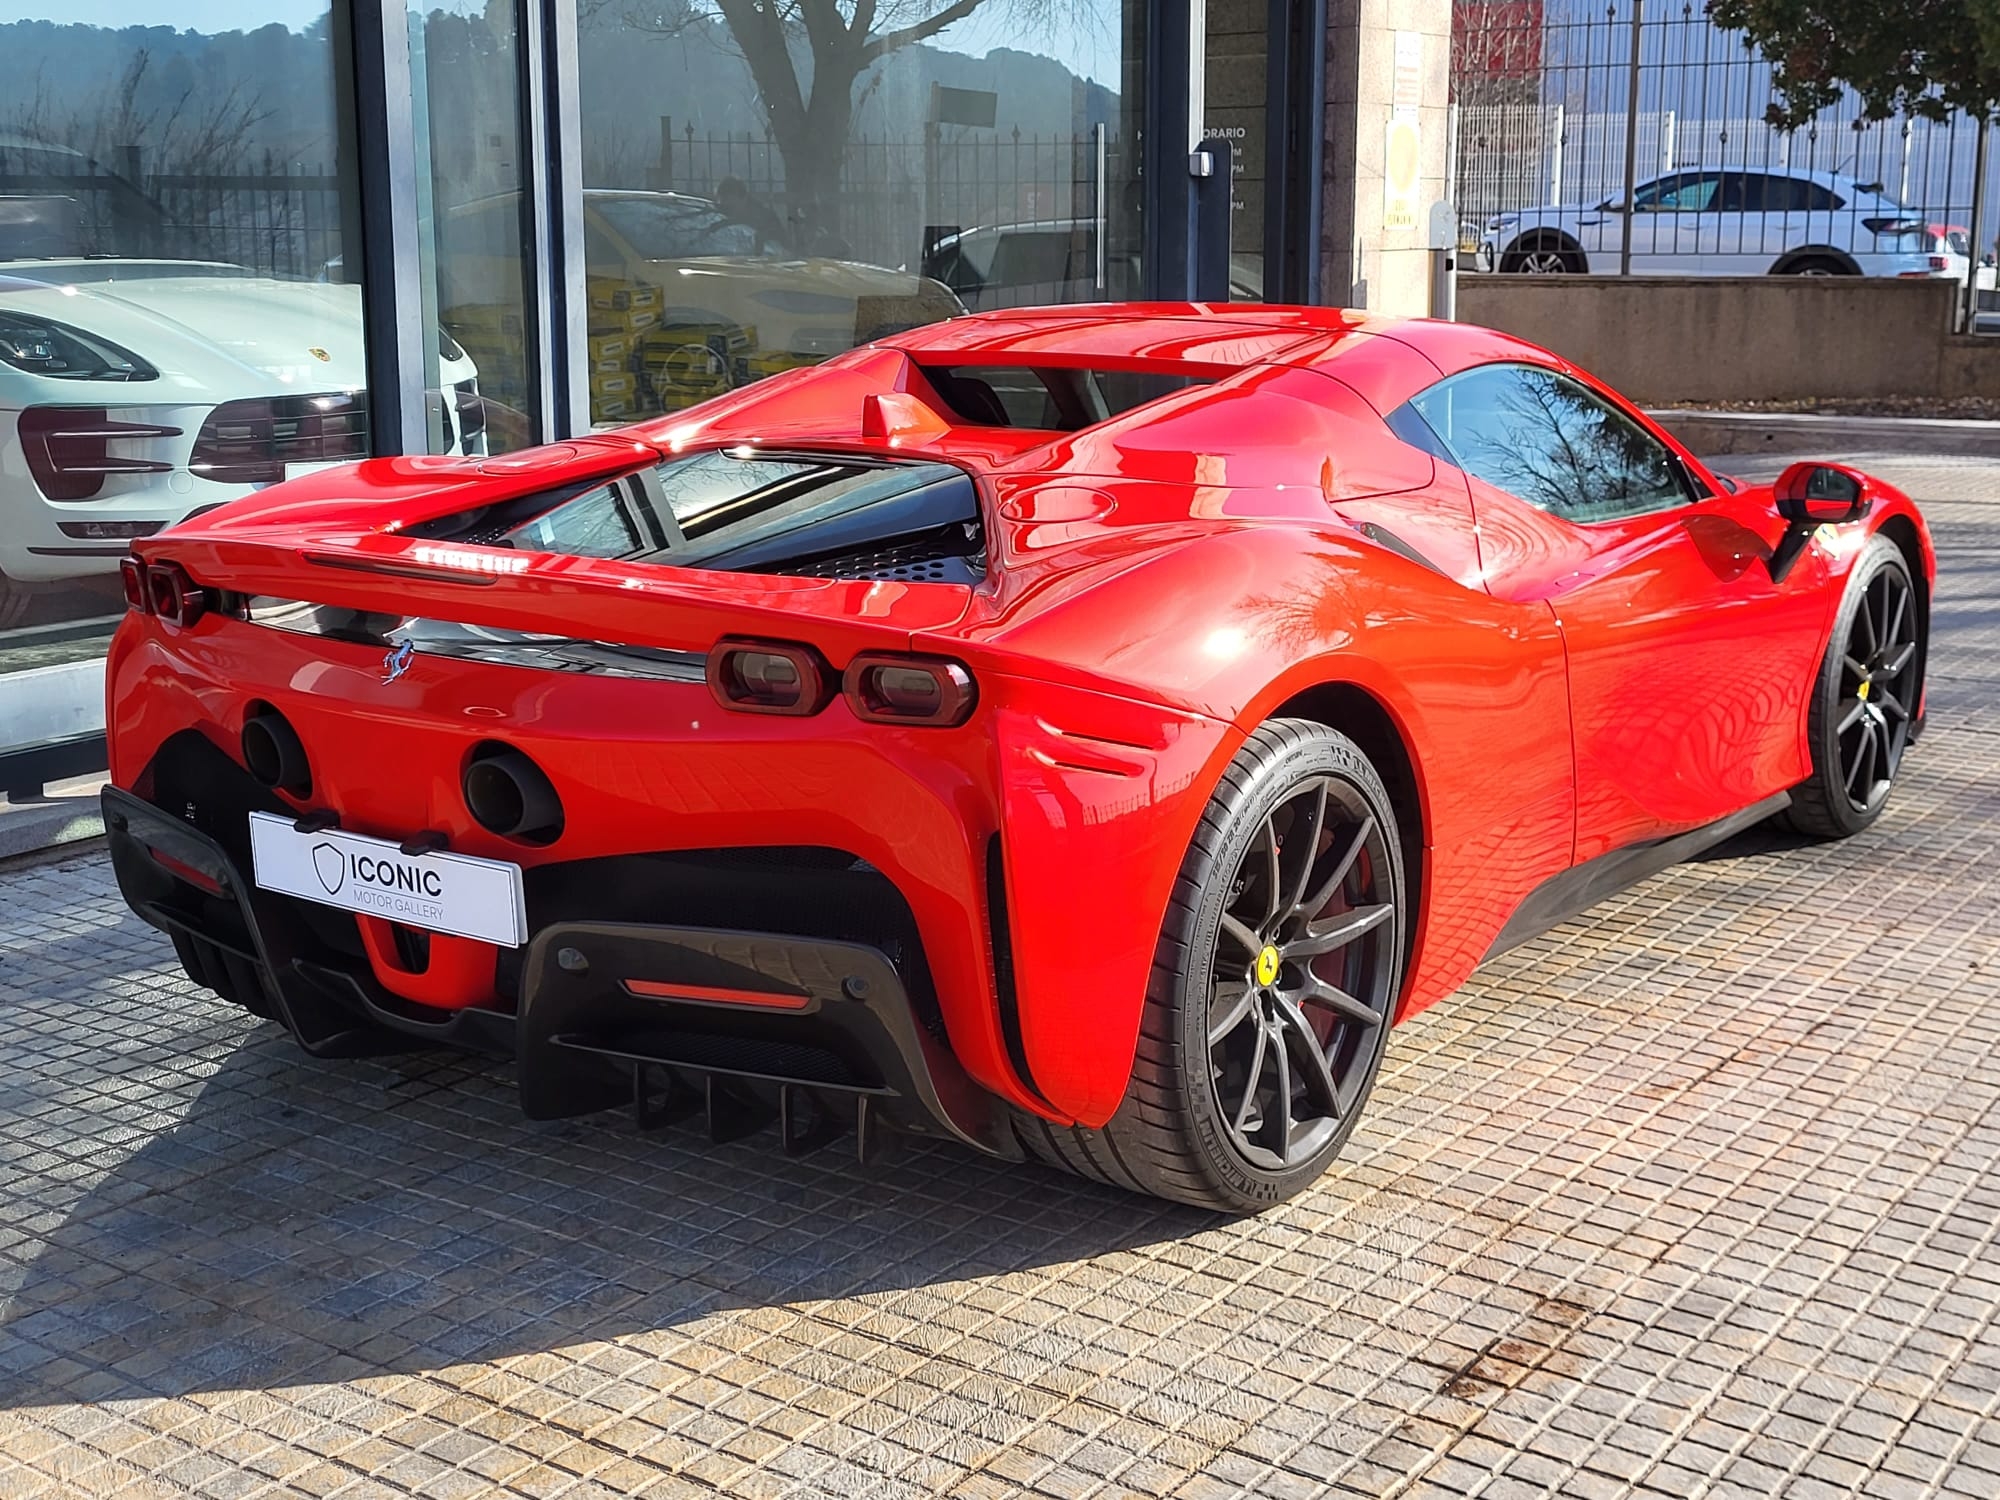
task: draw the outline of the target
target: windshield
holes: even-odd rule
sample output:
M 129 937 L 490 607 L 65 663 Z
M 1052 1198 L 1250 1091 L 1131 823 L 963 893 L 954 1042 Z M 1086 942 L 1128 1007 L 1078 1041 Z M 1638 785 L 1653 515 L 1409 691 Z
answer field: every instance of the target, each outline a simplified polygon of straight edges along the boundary
M 728 217 L 719 208 L 693 200 L 636 196 L 606 198 L 594 204 L 604 221 L 643 259 L 658 260 L 721 256 L 754 257 L 764 253 L 781 253 L 784 248 L 769 231 Z

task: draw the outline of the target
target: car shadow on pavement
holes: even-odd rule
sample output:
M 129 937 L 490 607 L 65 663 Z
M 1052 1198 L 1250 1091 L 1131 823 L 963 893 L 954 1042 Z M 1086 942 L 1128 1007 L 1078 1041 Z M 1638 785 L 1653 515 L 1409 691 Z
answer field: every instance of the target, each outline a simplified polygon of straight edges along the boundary
M 1136 1254 L 1227 1222 L 1219 1217 L 1084 1183 L 1040 1166 L 992 1162 L 955 1147 L 912 1143 L 865 1169 L 853 1163 L 851 1134 L 807 1158 L 784 1156 L 776 1130 L 718 1147 L 697 1121 L 642 1135 L 627 1114 L 539 1124 L 519 1118 L 507 1069 L 429 1053 L 368 1062 L 310 1060 L 272 1026 L 259 1026 L 225 1054 L 176 1121 L 170 1096 L 139 1107 L 141 1145 L 110 1167 L 48 1228 L 9 1217 L 39 1249 L 0 1271 L 0 1409 L 329 1382 L 420 1372 L 622 1337 L 655 1356 L 702 1337 L 696 1321 L 722 1307 L 791 1305 L 808 1319 L 817 1301 L 872 1296 L 974 1277 L 1027 1275 L 1079 1259 Z M 75 1170 L 116 1155 L 119 1146 L 85 1140 L 56 1142 Z

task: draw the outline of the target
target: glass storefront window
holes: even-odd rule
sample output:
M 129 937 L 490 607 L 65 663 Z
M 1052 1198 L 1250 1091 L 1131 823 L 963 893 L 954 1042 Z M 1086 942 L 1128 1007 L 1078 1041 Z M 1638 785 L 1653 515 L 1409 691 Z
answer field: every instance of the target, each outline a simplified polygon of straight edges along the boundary
M 1231 150 L 1231 251 L 1228 282 L 1231 301 L 1261 301 L 1265 298 L 1266 160 L 1266 125 L 1268 74 L 1268 5 L 1265 0 L 1206 0 L 1204 80 L 1204 135 L 1228 140 Z
M 101 654 L 121 607 L 116 564 L 133 539 L 291 475 L 366 454 L 370 438 L 357 246 L 347 236 L 355 200 L 352 159 L 336 96 L 335 30 L 324 0 L 99 0 L 83 10 L 62 0 L 0 0 L 0 633 L 0 754 L 15 748 L 17 726 L 72 723 L 76 704 L 101 705 Z
M 415 104 L 428 444 L 431 452 L 498 452 L 529 445 L 543 436 L 535 398 L 535 340 L 527 299 L 529 267 L 522 195 L 524 160 L 519 51 L 520 7 L 515 0 L 406 0 Z
M 1078 0 L 1022 39 L 1022 12 L 1004 0 L 925 0 L 858 13 L 831 0 L 798 0 L 796 33 L 773 12 L 750 6 L 583 4 L 579 47 L 591 420 L 603 425 L 681 409 L 749 381 L 821 360 L 872 338 L 972 309 L 1132 297 L 1140 292 L 1138 163 L 1144 6 L 1137 0 Z

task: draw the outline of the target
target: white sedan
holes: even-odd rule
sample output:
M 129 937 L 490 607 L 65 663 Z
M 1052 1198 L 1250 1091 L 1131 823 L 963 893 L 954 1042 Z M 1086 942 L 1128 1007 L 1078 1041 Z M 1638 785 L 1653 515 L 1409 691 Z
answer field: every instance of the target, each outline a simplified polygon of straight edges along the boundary
M 1692 168 L 1665 174 L 1641 185 L 1634 191 L 1630 262 L 1635 273 L 1682 275 L 1860 275 L 1965 279 L 1971 266 L 1965 230 L 1899 204 L 1877 185 L 1819 171 Z M 1474 262 L 1479 270 L 1534 273 L 1606 273 L 1619 271 L 1625 224 L 1622 195 L 1592 206 L 1547 206 L 1500 214 L 1487 221 Z
M 114 575 L 131 541 L 213 506 L 311 469 L 368 456 L 369 445 L 361 295 L 356 286 L 278 281 L 232 265 L 203 262 L 94 258 L 0 262 L 0 627 L 25 615 L 35 584 Z M 449 398 L 438 403 L 444 451 L 468 456 L 485 452 L 485 414 L 472 361 L 446 340 L 440 381 Z

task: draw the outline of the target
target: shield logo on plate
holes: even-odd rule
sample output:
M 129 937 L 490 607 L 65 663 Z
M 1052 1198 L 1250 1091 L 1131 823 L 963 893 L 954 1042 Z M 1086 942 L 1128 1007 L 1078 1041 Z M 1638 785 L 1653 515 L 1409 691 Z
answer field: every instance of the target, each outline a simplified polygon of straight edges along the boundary
M 312 849 L 312 860 L 317 878 L 329 895 L 336 894 L 344 882 L 345 862 L 340 850 L 329 843 L 321 842 Z
M 309 347 L 307 352 L 313 357 L 321 362 L 327 362 L 331 359 L 328 351 L 319 347 Z

